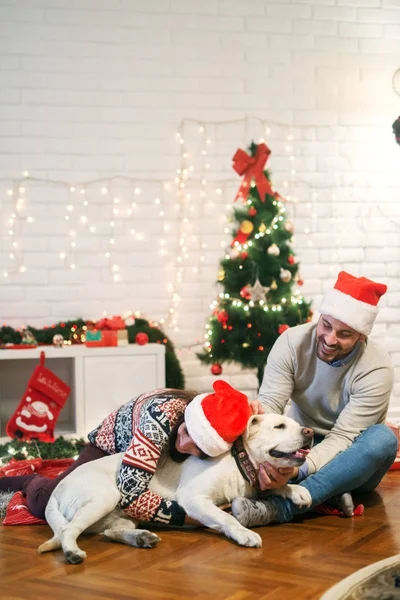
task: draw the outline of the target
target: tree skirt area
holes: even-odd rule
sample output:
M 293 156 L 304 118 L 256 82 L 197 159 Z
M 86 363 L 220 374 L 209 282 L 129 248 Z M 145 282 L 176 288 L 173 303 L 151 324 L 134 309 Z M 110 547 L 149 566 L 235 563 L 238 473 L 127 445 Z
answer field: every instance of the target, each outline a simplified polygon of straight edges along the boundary
M 400 600 L 400 553 L 389 558 L 374 563 L 357 571 L 340 582 L 328 590 L 321 598 L 321 600 Z

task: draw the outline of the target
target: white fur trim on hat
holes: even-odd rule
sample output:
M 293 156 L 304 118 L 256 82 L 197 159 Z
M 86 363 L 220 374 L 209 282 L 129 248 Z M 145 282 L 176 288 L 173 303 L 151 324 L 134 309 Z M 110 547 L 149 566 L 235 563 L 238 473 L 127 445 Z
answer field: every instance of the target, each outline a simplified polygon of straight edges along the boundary
M 352 296 L 344 293 L 335 288 L 326 291 L 318 310 L 321 315 L 329 315 L 341 321 L 356 331 L 367 336 L 370 334 L 379 310 L 377 306 L 356 299 Z
M 206 454 L 211 457 L 214 457 L 229 451 L 233 445 L 224 440 L 212 426 L 205 415 L 201 404 L 203 399 L 210 394 L 206 393 L 197 396 L 189 403 L 185 410 L 185 423 L 190 436 L 198 447 Z

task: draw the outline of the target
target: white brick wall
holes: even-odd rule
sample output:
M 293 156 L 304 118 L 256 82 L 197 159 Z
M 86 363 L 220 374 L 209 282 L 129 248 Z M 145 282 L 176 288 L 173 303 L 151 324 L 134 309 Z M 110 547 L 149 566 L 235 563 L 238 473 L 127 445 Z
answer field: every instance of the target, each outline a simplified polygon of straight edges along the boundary
M 295 242 L 305 284 L 302 292 L 316 305 L 340 268 L 384 281 L 390 286 L 374 334 L 389 348 L 397 374 L 390 414 L 400 417 L 400 330 L 399 293 L 400 223 L 399 194 L 400 152 L 391 133 L 391 125 L 399 112 L 399 99 L 391 88 L 392 75 L 400 66 L 400 0 L 301 0 L 293 2 L 274 0 L 152 0 L 0 0 L 0 271 L 10 271 L 10 277 L 0 279 L 0 319 L 16 326 L 26 323 L 41 325 L 58 319 L 142 310 L 150 319 L 166 318 L 172 300 L 166 286 L 174 280 L 177 239 L 184 226 L 197 238 L 188 237 L 189 258 L 184 263 L 177 331 L 167 330 L 180 349 L 188 385 L 203 390 L 211 387 L 209 370 L 199 365 L 190 346 L 202 339 L 203 329 L 216 288 L 214 284 L 226 234 L 228 208 L 240 180 L 231 170 L 231 158 L 236 148 L 266 134 L 258 120 L 221 124 L 255 115 L 270 125 L 271 167 L 276 188 L 299 201 L 288 208 L 296 228 Z M 161 181 L 174 179 L 182 160 L 175 134 L 182 118 L 198 119 L 207 125 L 203 136 L 188 122 L 182 130 L 196 168 L 187 183 L 193 198 L 179 207 L 175 195 L 161 190 Z M 32 177 L 74 183 L 79 191 L 68 195 L 68 186 L 26 180 L 22 215 L 35 216 L 35 223 L 19 222 L 11 239 L 9 232 L 14 199 L 6 193 L 26 169 Z M 255 396 L 255 377 L 232 366 L 223 370 L 232 382 Z M 109 249 L 110 219 L 116 220 L 112 261 L 121 267 L 121 282 L 114 283 L 104 253 Z M 123 180 L 114 181 L 109 196 L 99 192 L 113 174 L 133 177 L 132 187 L 143 188 L 137 199 Z M 76 270 L 68 269 L 58 255 L 68 247 L 70 228 L 75 229 L 77 246 L 66 262 L 76 262 Z M 90 205 L 84 210 L 78 182 L 105 179 L 86 190 Z M 121 212 L 136 202 L 131 215 L 112 213 L 114 195 L 121 196 Z M 222 196 L 216 196 L 214 179 L 230 180 Z M 206 135 L 212 140 L 206 160 L 200 153 Z M 206 197 L 199 196 L 199 179 L 207 175 Z M 14 263 L 26 265 L 28 271 L 11 273 Z M 159 255 L 160 239 L 165 239 L 166 256 Z M 293 135 L 292 150 L 286 151 L 288 133 Z M 89 217 L 87 227 L 78 220 L 84 213 Z M 75 207 L 66 223 L 68 203 Z M 89 234 L 88 225 L 96 225 L 96 232 Z M 161 205 L 154 205 L 154 197 L 161 197 Z M 19 243 L 12 251 L 10 241 Z

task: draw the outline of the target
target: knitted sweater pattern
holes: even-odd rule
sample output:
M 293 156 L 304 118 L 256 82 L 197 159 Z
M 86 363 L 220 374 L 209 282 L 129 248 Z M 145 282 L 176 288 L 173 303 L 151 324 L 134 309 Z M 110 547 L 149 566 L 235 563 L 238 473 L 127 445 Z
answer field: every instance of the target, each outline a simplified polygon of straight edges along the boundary
M 105 418 L 103 422 L 87 436 L 90 442 L 109 454 L 125 452 L 117 478 L 117 486 L 121 494 L 120 507 L 126 515 L 141 521 L 154 522 L 172 525 L 182 525 L 186 514 L 177 502 L 165 499 L 149 490 L 149 484 L 155 472 L 161 455 L 168 447 L 170 434 L 179 417 L 183 415 L 187 402 L 173 394 L 166 388 L 143 394 L 131 400 Z

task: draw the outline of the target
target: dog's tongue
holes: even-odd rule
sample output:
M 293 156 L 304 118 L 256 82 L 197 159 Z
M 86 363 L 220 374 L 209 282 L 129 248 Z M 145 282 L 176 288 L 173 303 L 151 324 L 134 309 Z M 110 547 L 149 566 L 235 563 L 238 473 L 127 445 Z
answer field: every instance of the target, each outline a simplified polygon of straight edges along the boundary
M 306 456 L 310 451 L 310 449 L 300 449 L 296 451 L 295 456 L 297 458 L 302 458 Z

